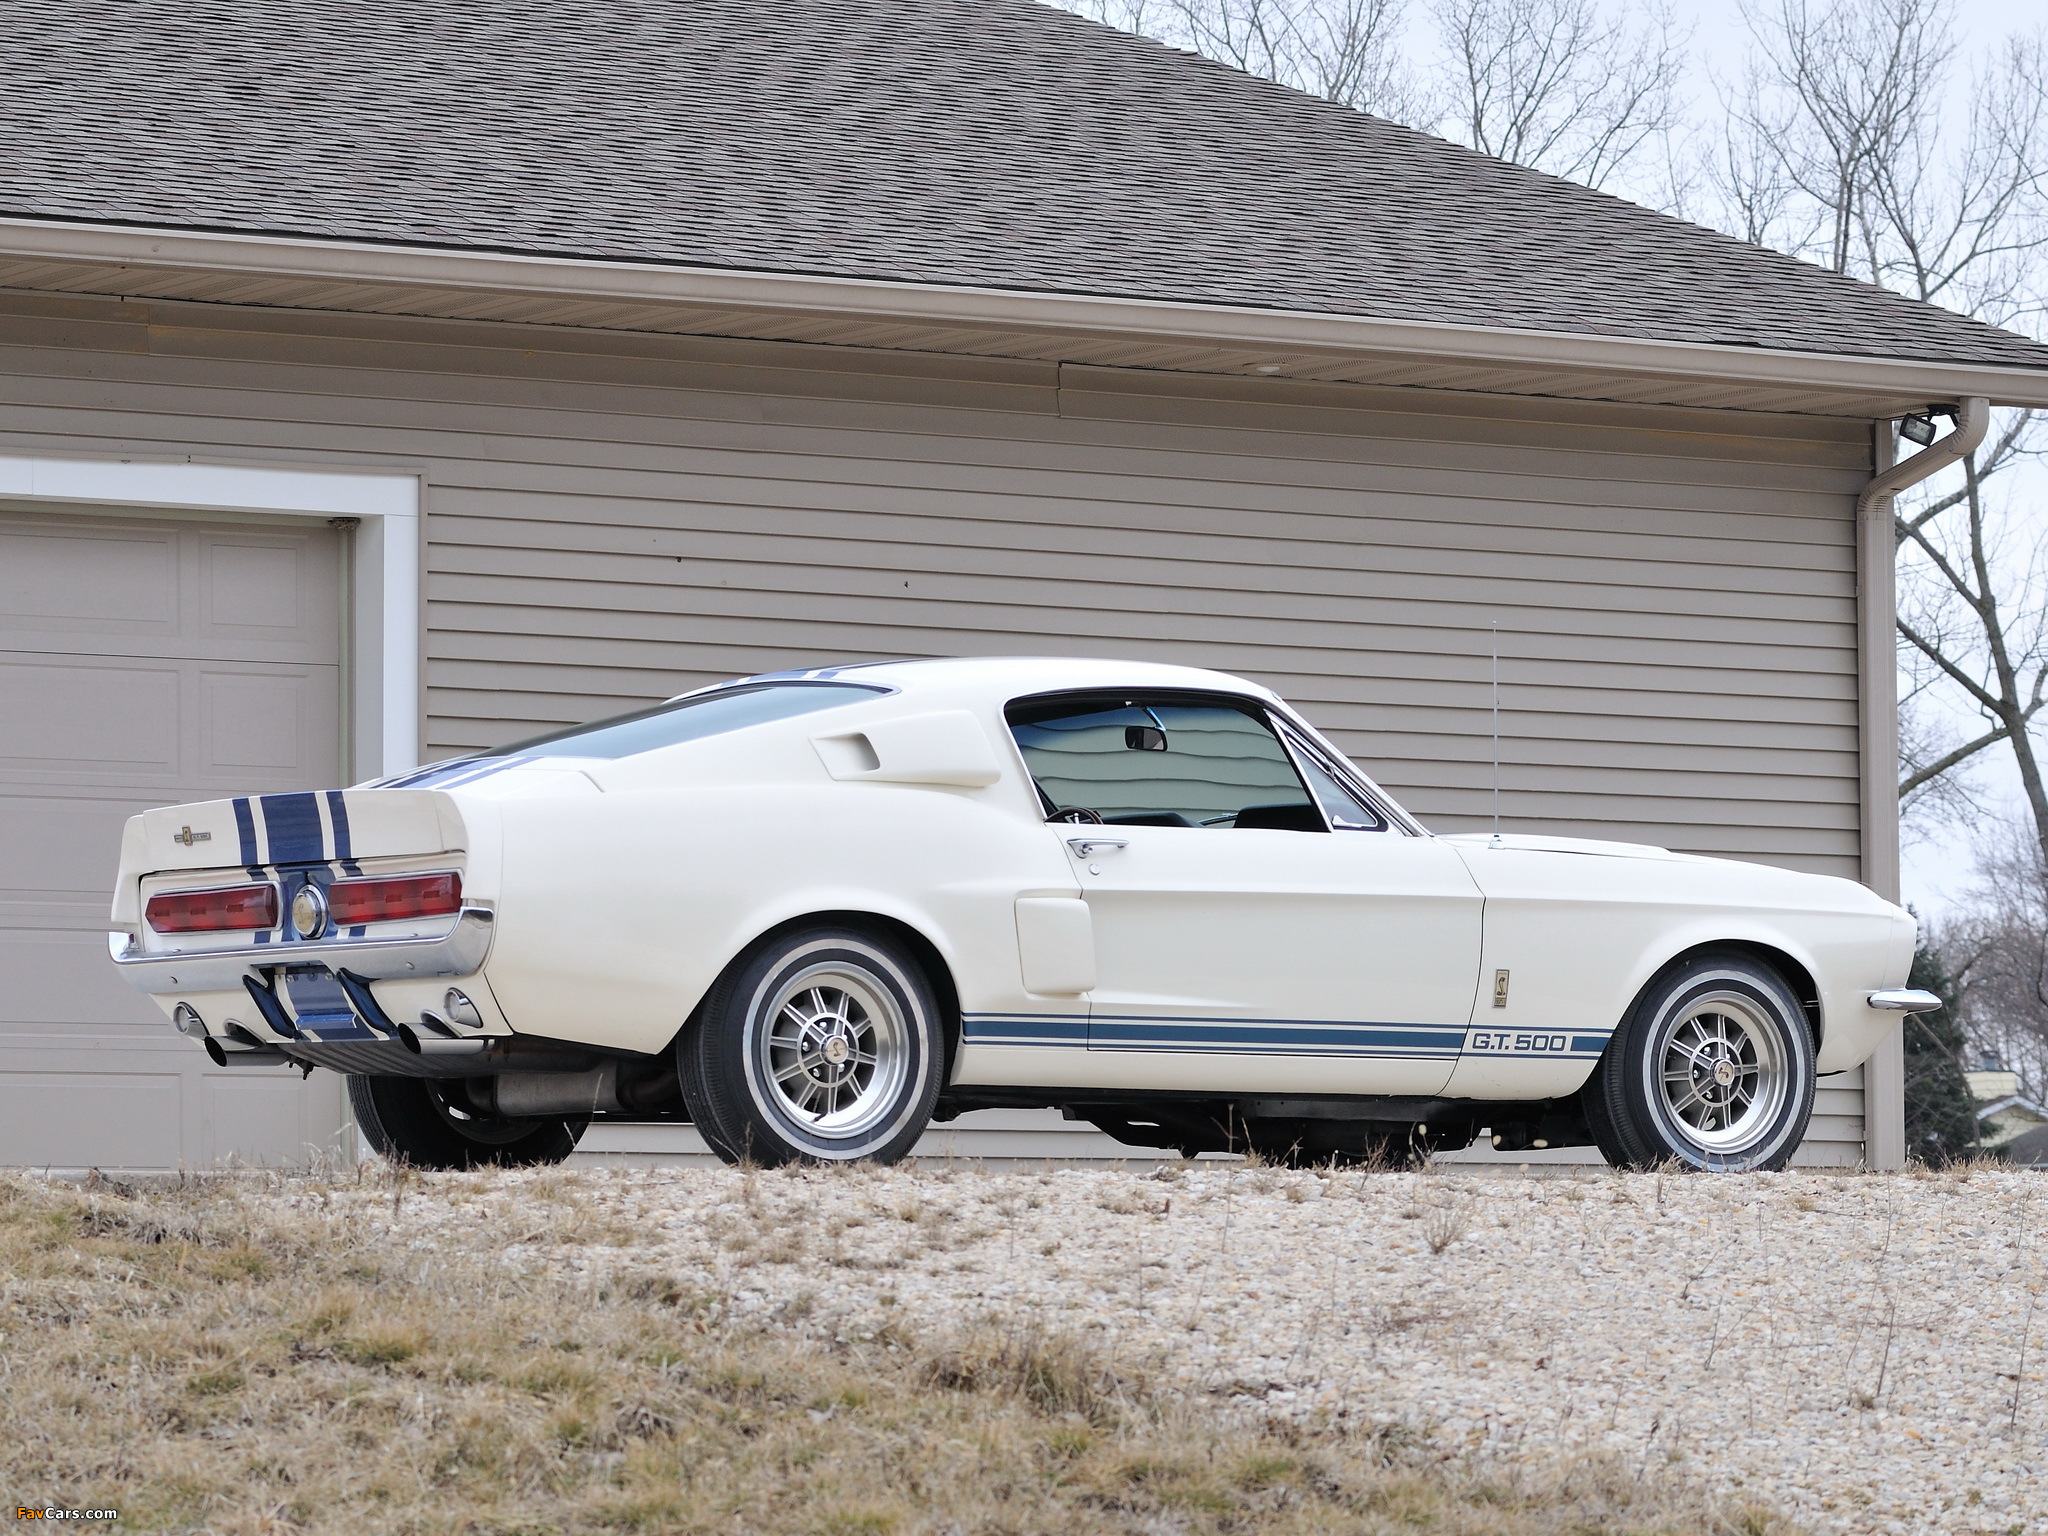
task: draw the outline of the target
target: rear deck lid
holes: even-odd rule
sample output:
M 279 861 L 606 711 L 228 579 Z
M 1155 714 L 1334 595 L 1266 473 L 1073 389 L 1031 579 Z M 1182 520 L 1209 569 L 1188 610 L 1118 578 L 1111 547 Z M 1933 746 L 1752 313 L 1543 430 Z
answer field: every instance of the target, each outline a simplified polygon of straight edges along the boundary
M 354 862 L 363 859 L 460 851 L 465 847 L 464 823 L 451 797 L 437 791 L 362 789 L 249 796 L 155 809 L 141 815 L 141 848 L 124 850 L 124 860 L 139 855 L 139 868 L 123 870 L 129 876 L 174 870 Z

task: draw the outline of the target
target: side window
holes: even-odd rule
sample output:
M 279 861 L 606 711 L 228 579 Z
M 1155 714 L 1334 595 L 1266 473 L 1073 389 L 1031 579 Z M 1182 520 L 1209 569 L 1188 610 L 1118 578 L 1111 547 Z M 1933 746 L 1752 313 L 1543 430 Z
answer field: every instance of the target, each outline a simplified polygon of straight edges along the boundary
M 1324 820 L 1273 729 L 1251 709 L 1185 699 L 1131 697 L 1071 699 L 1025 701 L 1010 708 L 1010 725 L 1049 814 L 1110 824 L 1327 831 Z
M 1294 741 L 1298 759 L 1312 791 L 1335 831 L 1390 831 L 1390 826 L 1386 819 L 1328 771 L 1314 753 Z

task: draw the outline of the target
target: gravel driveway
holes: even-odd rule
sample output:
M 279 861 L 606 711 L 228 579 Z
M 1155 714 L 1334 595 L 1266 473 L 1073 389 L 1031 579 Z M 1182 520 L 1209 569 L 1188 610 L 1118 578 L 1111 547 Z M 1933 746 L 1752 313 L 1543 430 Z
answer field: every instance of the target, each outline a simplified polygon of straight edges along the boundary
M 1088 1167 L 982 1173 L 969 1165 L 845 1171 L 614 1170 L 429 1178 L 406 1198 L 393 1235 L 423 1250 L 451 1241 L 503 1242 L 506 1265 L 664 1273 L 730 1316 L 849 1337 L 895 1327 L 923 1334 L 989 1317 L 1088 1334 L 1129 1367 L 1280 1415 L 1402 1422 L 1448 1446 L 1493 1452 L 1590 1447 L 1679 1466 L 1724 1492 L 1745 1492 L 1822 1532 L 2048 1532 L 2048 1283 L 2047 1185 L 2028 1173 L 1699 1177 L 1584 1173 L 1552 1178 L 1292 1171 L 1209 1163 L 1142 1172 Z

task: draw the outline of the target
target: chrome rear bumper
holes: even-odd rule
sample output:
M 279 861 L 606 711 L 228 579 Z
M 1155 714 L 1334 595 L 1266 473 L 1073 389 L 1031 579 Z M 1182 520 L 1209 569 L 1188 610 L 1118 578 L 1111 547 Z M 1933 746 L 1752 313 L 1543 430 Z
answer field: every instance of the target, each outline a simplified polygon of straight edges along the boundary
M 129 984 L 148 995 L 240 991 L 248 978 L 262 983 L 264 971 L 280 966 L 323 965 L 370 980 L 471 976 L 480 970 L 491 945 L 495 914 L 486 907 L 464 907 L 448 935 L 430 938 L 383 940 L 336 940 L 301 942 L 209 953 L 157 954 L 141 950 L 127 933 L 110 934 L 111 958 Z

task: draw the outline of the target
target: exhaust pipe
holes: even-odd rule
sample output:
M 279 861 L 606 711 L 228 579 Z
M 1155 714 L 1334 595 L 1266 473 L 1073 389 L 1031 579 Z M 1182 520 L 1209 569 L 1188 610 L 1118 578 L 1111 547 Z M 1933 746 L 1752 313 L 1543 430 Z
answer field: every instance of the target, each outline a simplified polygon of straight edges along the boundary
M 216 1037 L 209 1035 L 203 1041 L 204 1049 L 216 1067 L 252 1067 L 288 1064 L 291 1060 L 283 1050 L 270 1046 L 262 1046 L 228 1053 Z
M 598 1112 L 616 1112 L 622 1109 L 617 1090 L 617 1063 L 608 1062 L 591 1071 L 575 1073 L 545 1072 L 503 1072 L 491 1079 L 488 1094 L 490 1112 L 507 1117 L 582 1115 Z
M 397 1023 L 394 1027 L 401 1042 L 411 1054 L 423 1056 L 448 1057 L 480 1055 L 494 1043 L 489 1037 L 446 1038 L 430 1035 L 422 1036 L 411 1024 Z

